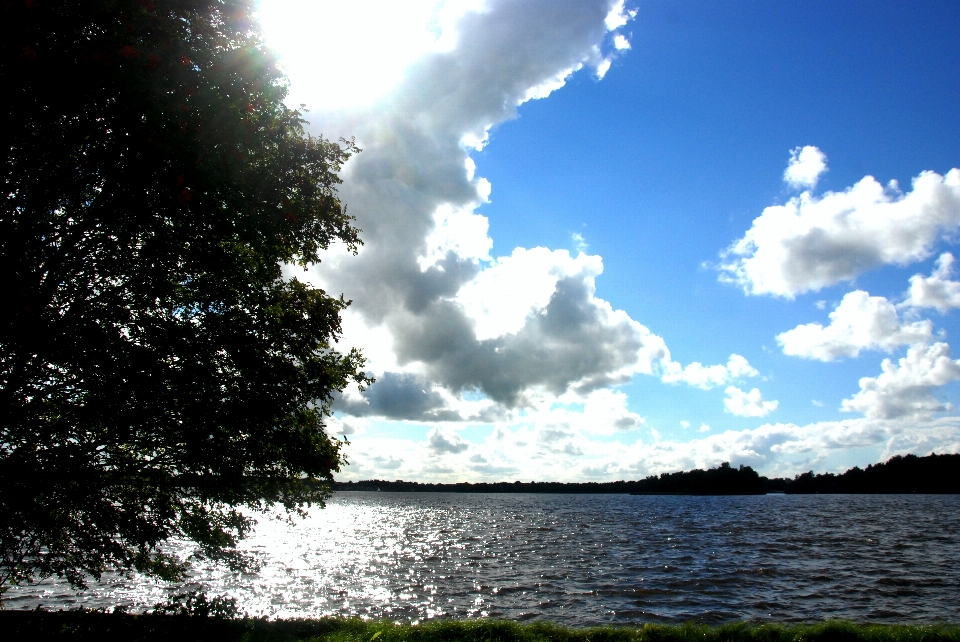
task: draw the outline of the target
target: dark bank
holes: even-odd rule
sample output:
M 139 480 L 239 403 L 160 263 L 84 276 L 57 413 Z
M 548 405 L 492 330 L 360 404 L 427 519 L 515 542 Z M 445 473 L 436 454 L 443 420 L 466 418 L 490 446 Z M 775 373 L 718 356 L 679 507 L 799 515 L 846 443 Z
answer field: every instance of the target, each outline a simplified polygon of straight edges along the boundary
M 283 620 L 231 619 L 190 615 L 139 615 L 84 611 L 43 612 L 0 611 L 0 625 L 12 639 L 41 639 L 110 642 L 115 640 L 146 642 L 176 640 L 183 642 L 198 640 L 222 642 L 244 641 L 383 642 L 869 642 L 960 642 L 960 627 L 944 625 L 918 626 L 861 624 L 839 621 L 790 626 L 742 623 L 711 626 L 693 624 L 675 625 L 646 624 L 639 628 L 617 627 L 571 628 L 545 623 L 519 624 L 507 621 L 443 621 L 411 626 L 372 620 L 333 618 Z

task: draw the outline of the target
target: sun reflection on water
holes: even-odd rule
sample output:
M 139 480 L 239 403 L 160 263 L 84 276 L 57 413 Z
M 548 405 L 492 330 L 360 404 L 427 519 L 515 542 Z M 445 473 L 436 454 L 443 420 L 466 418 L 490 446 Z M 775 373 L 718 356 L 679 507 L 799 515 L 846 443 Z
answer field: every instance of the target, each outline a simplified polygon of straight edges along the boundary
M 960 496 L 810 496 L 733 498 L 342 493 L 304 520 L 262 519 L 243 547 L 262 564 L 257 574 L 238 574 L 217 566 L 198 566 L 187 584 L 169 587 L 141 577 L 108 576 L 80 595 L 54 580 L 8 592 L 8 608 L 109 608 L 120 604 L 142 610 L 188 589 L 233 597 L 248 615 L 278 618 L 342 615 L 416 622 L 445 617 L 541 618 L 574 625 L 696 620 L 714 622 L 747 618 L 792 621 L 830 617 L 917 622 L 950 619 L 960 608 L 960 569 L 953 562 L 960 554 Z

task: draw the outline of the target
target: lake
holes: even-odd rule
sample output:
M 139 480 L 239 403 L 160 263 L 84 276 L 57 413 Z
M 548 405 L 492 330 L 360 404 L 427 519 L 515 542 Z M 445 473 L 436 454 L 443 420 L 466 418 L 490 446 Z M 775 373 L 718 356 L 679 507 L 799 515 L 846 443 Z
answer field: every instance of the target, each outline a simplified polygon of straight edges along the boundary
M 80 594 L 56 580 L 8 592 L 7 609 L 94 607 L 128 604 L 136 609 L 163 601 L 169 594 L 191 589 L 230 595 L 251 615 L 285 617 L 339 614 L 407 621 L 446 617 L 471 618 L 543 619 L 572 626 L 694 621 L 711 623 L 745 619 L 791 622 L 838 618 L 862 621 L 917 623 L 957 620 L 960 609 L 960 495 L 779 495 L 726 497 L 342 492 L 296 525 L 265 518 L 243 546 L 263 564 L 259 574 L 240 575 L 215 567 L 199 567 L 189 584 L 172 587 L 141 578 L 108 577 Z

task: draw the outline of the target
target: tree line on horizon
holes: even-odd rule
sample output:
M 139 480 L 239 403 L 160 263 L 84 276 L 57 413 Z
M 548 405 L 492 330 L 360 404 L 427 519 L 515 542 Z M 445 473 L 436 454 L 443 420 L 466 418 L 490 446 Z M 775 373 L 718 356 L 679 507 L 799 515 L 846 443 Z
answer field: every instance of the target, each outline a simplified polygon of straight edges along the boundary
M 708 470 L 699 469 L 649 476 L 641 480 L 605 482 L 462 482 L 447 484 L 397 480 L 391 481 L 377 479 L 334 483 L 334 490 L 342 491 L 517 493 L 535 493 L 669 495 L 760 495 L 770 493 L 805 494 L 960 494 L 960 454 L 934 454 L 924 457 L 913 455 L 895 456 L 886 462 L 869 465 L 864 469 L 854 467 L 841 474 L 805 472 L 792 478 L 766 478 L 748 466 L 731 467 L 727 462 Z

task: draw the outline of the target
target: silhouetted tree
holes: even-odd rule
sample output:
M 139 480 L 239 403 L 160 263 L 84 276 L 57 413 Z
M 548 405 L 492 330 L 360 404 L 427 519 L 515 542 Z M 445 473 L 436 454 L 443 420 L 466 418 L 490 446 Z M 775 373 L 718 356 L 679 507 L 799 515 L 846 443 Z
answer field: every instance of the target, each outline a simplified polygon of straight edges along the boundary
M 864 469 L 854 467 L 839 475 L 829 473 L 815 474 L 811 471 L 798 476 L 786 482 L 786 492 L 796 494 L 819 493 L 894 494 L 919 493 L 940 494 L 960 494 L 960 454 L 930 455 L 922 458 L 909 454 L 903 456 L 897 455 L 885 462 L 869 465 Z
M 285 82 L 251 23 L 252 0 L 18 0 L 4 4 L 0 79 L 5 93 L 3 135 L 5 200 L 0 217 L 3 307 L 0 337 L 0 588 L 56 574 L 77 585 L 109 568 L 134 569 L 169 579 L 183 574 L 186 561 L 163 553 L 163 541 L 173 537 L 194 540 L 198 555 L 240 563 L 233 546 L 253 524 L 238 508 L 266 509 L 277 503 L 294 512 L 325 499 L 333 471 L 342 463 L 339 443 L 323 429 L 332 394 L 353 381 L 365 384 L 360 353 L 335 351 L 344 301 L 282 274 L 281 263 L 309 265 L 334 241 L 355 251 L 358 235 L 335 193 L 340 166 L 356 149 L 303 135 L 300 113 L 284 107 Z

